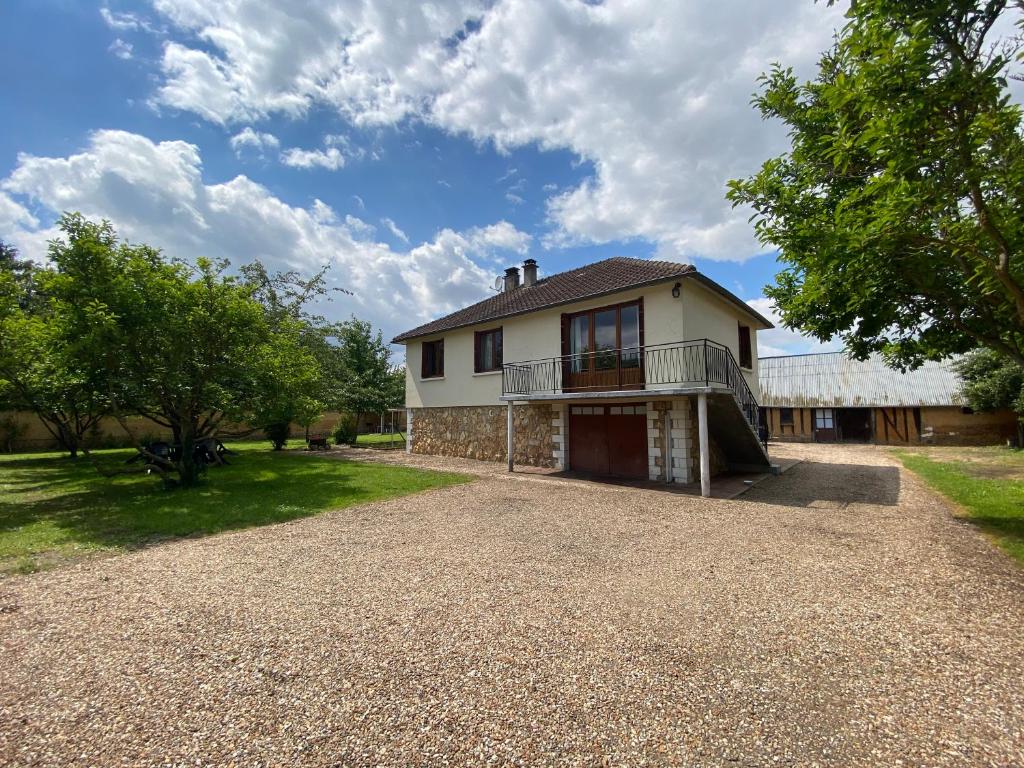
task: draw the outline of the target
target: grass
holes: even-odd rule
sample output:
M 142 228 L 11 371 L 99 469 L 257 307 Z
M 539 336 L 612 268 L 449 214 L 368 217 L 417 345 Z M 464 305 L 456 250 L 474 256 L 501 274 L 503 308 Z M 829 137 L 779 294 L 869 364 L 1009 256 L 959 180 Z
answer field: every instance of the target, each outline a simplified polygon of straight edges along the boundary
M 400 444 L 404 445 L 405 441 L 404 435 L 386 433 L 384 434 L 362 434 L 357 437 L 356 445 L 363 445 Z
M 920 476 L 932 487 L 962 507 L 968 518 L 993 538 L 997 544 L 1024 565 L 1024 452 L 1001 448 L 923 448 L 918 450 L 895 452 L 906 467 Z
M 153 476 L 131 475 L 110 479 L 100 476 L 86 459 L 72 460 L 60 454 L 24 454 L 0 456 L 0 574 L 32 572 L 96 553 L 124 551 L 179 537 L 198 536 L 292 520 L 325 511 L 470 481 L 470 476 L 367 463 L 351 462 L 293 452 L 272 452 L 267 443 L 245 443 L 230 446 L 237 453 L 230 466 L 212 468 L 201 486 L 185 490 L 165 490 Z M 132 454 L 129 450 L 98 451 L 99 461 L 116 467 Z

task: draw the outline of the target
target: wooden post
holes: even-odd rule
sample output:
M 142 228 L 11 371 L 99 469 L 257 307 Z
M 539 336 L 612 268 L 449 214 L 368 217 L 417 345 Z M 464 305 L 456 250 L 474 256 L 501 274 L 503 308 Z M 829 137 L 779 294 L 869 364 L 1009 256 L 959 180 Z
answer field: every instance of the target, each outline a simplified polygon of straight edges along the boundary
M 507 407 L 507 461 L 508 471 L 512 473 L 514 464 L 513 458 L 514 452 L 514 437 L 513 414 L 513 402 L 510 400 Z
M 710 485 L 710 458 L 707 413 L 707 393 L 699 393 L 698 398 L 698 433 L 699 439 L 701 495 L 708 498 L 711 492 Z

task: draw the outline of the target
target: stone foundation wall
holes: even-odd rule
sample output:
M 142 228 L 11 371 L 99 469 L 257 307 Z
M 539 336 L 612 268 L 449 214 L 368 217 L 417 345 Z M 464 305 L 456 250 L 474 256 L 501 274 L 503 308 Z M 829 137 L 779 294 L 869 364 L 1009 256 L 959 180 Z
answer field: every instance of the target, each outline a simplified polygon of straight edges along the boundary
M 647 403 L 647 420 L 649 479 L 653 481 L 666 481 L 667 466 L 671 468 L 672 481 L 683 484 L 695 482 L 699 479 L 699 455 L 696 410 L 696 400 L 692 398 L 679 398 L 671 401 L 652 401 Z M 716 466 L 715 445 L 712 449 L 712 475 L 716 474 L 722 469 Z M 668 434 L 665 433 L 666 417 L 669 421 Z
M 507 441 L 507 406 L 456 406 L 411 409 L 410 432 L 410 452 L 493 461 L 506 461 Z M 560 411 L 549 404 L 514 405 L 514 463 L 550 468 L 558 466 L 556 452 L 562 443 L 553 440 L 556 428 L 561 434 Z

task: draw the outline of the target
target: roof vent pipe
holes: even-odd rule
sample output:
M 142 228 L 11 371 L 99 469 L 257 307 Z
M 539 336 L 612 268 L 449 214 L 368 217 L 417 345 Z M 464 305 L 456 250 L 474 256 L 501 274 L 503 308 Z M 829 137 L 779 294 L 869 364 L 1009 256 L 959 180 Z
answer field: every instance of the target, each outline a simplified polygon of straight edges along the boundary
M 508 292 L 519 287 L 520 283 L 519 267 L 510 267 L 505 270 L 504 281 L 504 291 Z
M 523 283 L 526 287 L 534 285 L 537 281 L 537 264 L 535 260 L 531 258 L 524 260 L 523 269 Z

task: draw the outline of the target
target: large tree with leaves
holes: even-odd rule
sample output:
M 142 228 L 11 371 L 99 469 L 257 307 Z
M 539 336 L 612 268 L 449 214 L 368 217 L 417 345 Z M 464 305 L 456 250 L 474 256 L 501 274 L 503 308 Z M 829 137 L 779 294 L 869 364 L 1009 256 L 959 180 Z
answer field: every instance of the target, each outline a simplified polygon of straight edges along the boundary
M 76 457 L 86 436 L 110 409 L 101 381 L 90 364 L 74 354 L 72 339 L 75 333 L 67 315 L 59 311 L 49 299 L 47 288 L 49 272 L 19 258 L 15 249 L 0 242 L 0 409 L 29 411 L 35 414 L 60 446 Z
M 59 223 L 66 238 L 52 242 L 49 254 L 56 270 L 48 283 L 52 303 L 75 333 L 65 341 L 78 360 L 92 362 L 95 375 L 103 380 L 112 411 L 119 419 L 128 414 L 140 414 L 170 429 L 181 449 L 178 458 L 163 468 L 176 474 L 182 486 L 196 483 L 202 468 L 194 461 L 196 442 L 216 434 L 222 422 L 252 421 L 262 413 L 312 407 L 308 402 L 295 406 L 294 398 L 305 398 L 302 384 L 316 377 L 316 360 L 300 345 L 301 323 L 291 318 L 270 318 L 251 284 L 226 272 L 227 264 L 198 259 L 194 265 L 167 259 L 155 248 L 120 242 L 109 223 L 93 223 L 76 214 L 66 214 Z
M 337 402 L 340 409 L 354 415 L 358 420 L 365 414 L 379 414 L 390 408 L 399 407 L 404 397 L 404 371 L 398 371 L 391 365 L 389 349 L 379 331 L 375 333 L 370 323 L 353 318 L 335 327 L 339 352 L 338 363 L 340 370 L 340 397 Z
M 730 200 L 754 207 L 756 232 L 763 243 L 779 248 L 784 269 L 765 293 L 777 304 L 784 323 L 823 340 L 839 335 L 850 352 L 859 357 L 882 350 L 895 365 L 911 365 L 984 346 L 1024 366 L 1024 149 L 1020 106 L 1011 101 L 1007 81 L 1017 60 L 1016 41 L 993 36 L 1016 4 L 1005 0 L 854 0 L 834 48 L 823 55 L 816 79 L 802 84 L 789 69 L 778 67 L 763 77 L 763 89 L 754 101 L 765 118 L 782 120 L 789 128 L 792 148 L 784 155 L 767 161 L 753 178 L 730 182 Z

